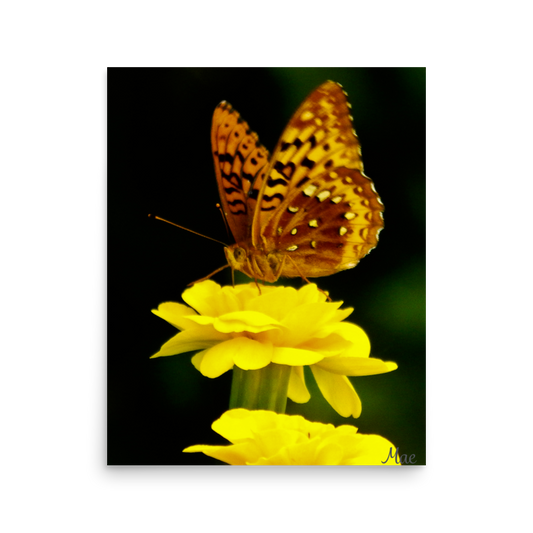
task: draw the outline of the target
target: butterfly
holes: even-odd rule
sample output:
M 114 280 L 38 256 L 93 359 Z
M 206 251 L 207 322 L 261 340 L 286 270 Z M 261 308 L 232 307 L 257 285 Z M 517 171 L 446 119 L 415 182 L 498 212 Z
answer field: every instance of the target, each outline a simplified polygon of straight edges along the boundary
M 224 249 L 229 267 L 257 280 L 274 282 L 281 277 L 322 277 L 355 267 L 361 258 L 377 245 L 379 233 L 383 227 L 383 205 L 371 180 L 363 172 L 360 144 L 354 129 L 347 94 L 338 83 L 326 81 L 307 97 L 290 120 L 271 155 L 235 109 L 225 100 L 215 108 L 212 122 L 211 139 L 216 176 L 223 212 L 236 243 Z

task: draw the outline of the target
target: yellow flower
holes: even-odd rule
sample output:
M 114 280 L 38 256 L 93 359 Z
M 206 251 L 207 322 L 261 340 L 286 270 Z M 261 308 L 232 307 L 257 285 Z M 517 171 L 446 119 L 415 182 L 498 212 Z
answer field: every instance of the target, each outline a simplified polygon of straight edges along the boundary
M 361 402 L 347 376 L 361 376 L 385 373 L 396 369 L 398 365 L 370 357 L 370 342 L 364 331 L 354 324 L 342 322 L 354 309 L 339 309 L 343 302 L 326 302 L 326 296 L 312 283 L 297 290 L 291 287 L 263 286 L 260 294 L 255 283 L 223 287 L 210 280 L 196 284 L 183 293 L 182 298 L 189 306 L 172 302 L 163 303 L 153 313 L 175 326 L 180 332 L 163 345 L 153 358 L 200 350 L 191 360 L 194 365 L 205 377 L 216 378 L 236 366 L 244 370 L 258 370 L 272 363 L 292 366 L 287 397 L 298 403 L 306 403 L 310 397 L 304 378 L 303 366 L 308 364 L 324 397 L 341 416 L 360 416 Z
M 231 445 L 223 446 L 197 445 L 186 448 L 184 452 L 202 452 L 209 456 L 232 465 L 396 465 L 390 458 L 395 449 L 392 443 L 381 436 L 359 434 L 356 427 L 347 425 L 336 427 L 332 425 L 309 421 L 300 416 L 291 416 L 262 410 L 250 411 L 243 409 L 235 409 L 226 412 L 212 424 L 212 429 L 231 442 Z

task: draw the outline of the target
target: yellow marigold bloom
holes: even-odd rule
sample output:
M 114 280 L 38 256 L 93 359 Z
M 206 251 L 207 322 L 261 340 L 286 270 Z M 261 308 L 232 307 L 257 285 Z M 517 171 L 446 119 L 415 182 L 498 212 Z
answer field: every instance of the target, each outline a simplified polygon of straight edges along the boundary
M 200 350 L 191 360 L 194 365 L 205 377 L 216 378 L 236 366 L 244 370 L 258 370 L 272 363 L 292 366 L 287 397 L 298 403 L 306 403 L 310 397 L 304 378 L 303 365 L 309 365 L 324 397 L 341 416 L 360 416 L 361 402 L 347 376 L 361 376 L 385 373 L 396 369 L 398 365 L 370 357 L 370 342 L 364 331 L 358 325 L 342 322 L 354 309 L 339 309 L 343 302 L 327 302 L 324 293 L 320 292 L 315 284 L 308 284 L 297 290 L 291 287 L 263 286 L 260 293 L 254 283 L 223 287 L 208 279 L 184 291 L 182 298 L 189 306 L 172 302 L 163 303 L 153 312 L 181 331 L 163 345 L 153 358 Z
M 184 452 L 199 452 L 232 465 L 396 465 L 390 458 L 390 454 L 395 448 L 391 442 L 381 436 L 359 434 L 356 427 L 345 425 L 336 427 L 332 425 L 309 421 L 300 416 L 285 415 L 263 410 L 251 411 L 244 409 L 235 409 L 226 412 L 212 424 L 212 429 L 233 444 L 225 446 L 197 445 L 186 448 Z

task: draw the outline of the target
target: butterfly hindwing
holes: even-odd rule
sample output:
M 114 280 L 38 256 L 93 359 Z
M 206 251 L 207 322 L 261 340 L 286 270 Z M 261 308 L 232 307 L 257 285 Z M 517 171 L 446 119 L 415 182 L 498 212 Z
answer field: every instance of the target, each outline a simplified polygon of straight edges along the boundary
M 289 122 L 273 154 L 266 180 L 260 192 L 253 220 L 252 238 L 255 243 L 262 242 L 267 251 L 275 250 L 289 254 L 282 276 L 323 276 L 352 267 L 377 244 L 377 237 L 383 226 L 383 206 L 370 179 L 364 175 L 359 141 L 354 131 L 346 95 L 338 83 L 326 82 L 313 92 L 303 103 Z

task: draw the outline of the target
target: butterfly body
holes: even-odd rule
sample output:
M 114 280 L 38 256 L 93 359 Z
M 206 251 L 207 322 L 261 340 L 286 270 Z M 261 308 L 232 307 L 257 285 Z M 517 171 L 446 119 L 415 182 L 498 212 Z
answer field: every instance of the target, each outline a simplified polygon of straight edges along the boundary
M 346 95 L 339 84 L 329 81 L 317 88 L 302 104 L 291 119 L 271 157 L 238 113 L 226 101 L 219 104 L 214 113 L 211 137 L 218 186 L 224 214 L 237 243 L 225 249 L 229 266 L 253 278 L 273 282 L 280 277 L 322 277 L 353 267 L 377 244 L 379 231 L 383 228 L 383 205 L 370 179 L 364 175 L 359 142 L 353 127 Z
M 248 276 L 255 279 L 260 279 L 269 282 L 274 282 L 281 277 L 296 277 L 290 275 L 284 271 L 286 256 L 278 251 L 274 251 L 268 252 L 264 250 L 257 249 L 249 243 L 237 243 L 224 249 L 226 257 L 231 268 L 242 272 Z

